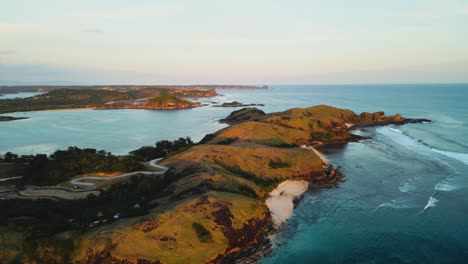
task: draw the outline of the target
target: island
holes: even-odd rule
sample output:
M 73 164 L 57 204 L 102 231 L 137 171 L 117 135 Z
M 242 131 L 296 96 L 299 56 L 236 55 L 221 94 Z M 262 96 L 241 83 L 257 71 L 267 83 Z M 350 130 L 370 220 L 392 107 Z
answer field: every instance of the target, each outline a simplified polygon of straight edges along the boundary
M 167 109 L 174 109 L 177 105 L 183 108 L 188 108 L 198 106 L 198 103 L 191 103 L 181 100 L 185 98 L 196 98 L 217 96 L 216 89 L 211 89 L 207 90 L 203 89 L 147 88 L 120 91 L 115 89 L 55 89 L 43 94 L 27 98 L 5 99 L 0 99 L 0 113 L 27 111 L 66 109 L 95 108 L 133 108 L 154 109 L 154 110 Z M 157 101 L 167 101 L 161 104 Z M 153 97 L 153 103 L 149 102 Z M 158 104 L 158 107 L 153 107 Z
M 171 141 L 159 141 L 153 146 L 143 147 L 119 158 L 107 152 L 74 148 L 51 155 L 20 156 L 9 153 L 1 161 L 23 166 L 24 177 L 11 180 L 0 189 L 0 232 L 4 241 L 1 245 L 0 262 L 77 263 L 230 263 L 253 258 L 269 244 L 268 235 L 279 227 L 291 212 L 303 193 L 308 190 L 337 187 L 345 176 L 315 148 L 331 143 L 345 143 L 362 139 L 351 133 L 354 127 L 429 122 L 425 119 L 407 119 L 399 115 L 387 116 L 381 112 L 356 114 L 350 110 L 323 105 L 306 108 L 296 108 L 277 113 L 267 113 L 255 108 L 247 108 L 233 112 L 223 120 L 232 125 L 204 137 L 197 145 L 188 138 Z M 55 189 L 45 195 L 44 189 Z
M 93 109 L 135 109 L 158 110 L 172 110 L 193 108 L 202 106 L 201 102 L 194 102 L 182 99 L 179 98 L 173 95 L 162 95 L 160 96 L 142 100 L 127 102 L 115 102 L 107 103 L 103 105 L 95 105 Z

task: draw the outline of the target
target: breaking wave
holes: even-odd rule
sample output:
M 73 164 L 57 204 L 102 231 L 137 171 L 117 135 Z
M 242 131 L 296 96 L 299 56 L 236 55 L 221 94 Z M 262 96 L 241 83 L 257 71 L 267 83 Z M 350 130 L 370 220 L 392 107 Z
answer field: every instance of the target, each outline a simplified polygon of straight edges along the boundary
M 412 151 L 422 154 L 438 153 L 439 154 L 459 161 L 467 165 L 468 165 L 468 154 L 464 153 L 453 152 L 440 150 L 431 147 L 421 142 L 420 141 L 409 136 L 400 130 L 390 127 L 381 127 L 376 129 L 377 132 L 390 138 L 396 142 L 406 147 Z

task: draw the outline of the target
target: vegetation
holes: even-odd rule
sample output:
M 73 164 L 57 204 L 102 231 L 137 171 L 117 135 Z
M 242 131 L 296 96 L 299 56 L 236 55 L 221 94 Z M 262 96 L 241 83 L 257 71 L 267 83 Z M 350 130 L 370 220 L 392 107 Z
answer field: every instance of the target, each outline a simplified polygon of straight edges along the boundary
M 187 149 L 194 144 L 190 137 L 180 138 L 174 141 L 162 140 L 155 143 L 155 147 L 147 146 L 130 152 L 130 154 L 138 160 L 143 161 L 148 161 L 153 159 L 166 157 L 174 155 Z
M 285 112 L 259 116 L 254 119 L 234 125 L 205 137 L 200 144 L 195 145 L 188 137 L 172 141 L 159 141 L 153 146 L 135 150 L 127 157 L 116 157 L 109 153 L 74 148 L 49 155 L 19 156 L 8 152 L 2 160 L 24 165 L 46 176 L 26 178 L 31 181 L 35 179 L 41 182 L 54 182 L 69 178 L 67 170 L 72 172 L 115 170 L 121 166 L 127 171 L 132 170 L 130 165 L 160 157 L 167 157 L 160 164 L 170 168 L 162 177 L 133 176 L 129 181 L 117 183 L 103 189 L 99 196 L 89 195 L 86 199 L 74 200 L 0 200 L 0 227 L 2 231 L 9 227 L 4 236 L 13 241 L 0 251 L 0 262 L 7 262 L 1 256 L 7 256 L 9 260 L 16 256 L 17 262 L 55 263 L 66 262 L 91 263 L 148 263 L 152 262 L 173 263 L 192 263 L 221 262 L 223 255 L 238 254 L 246 244 L 252 242 L 268 223 L 269 214 L 264 201 L 270 191 L 285 179 L 303 179 L 319 186 L 337 179 L 326 173 L 321 160 L 313 151 L 297 148 L 302 144 L 309 144 L 318 139 L 333 141 L 347 138 L 347 129 L 345 123 L 361 119 L 347 110 L 320 106 L 304 109 L 293 109 Z M 117 214 L 123 219 L 117 221 L 112 217 Z M 20 249 L 14 245 L 25 245 Z
M 291 166 L 292 165 L 286 162 L 279 161 L 275 161 L 270 159 L 269 164 L 270 167 L 274 169 L 283 168 L 290 168 Z
M 19 176 L 23 176 L 23 175 L 25 171 L 25 165 L 20 163 L 6 164 L 4 164 L 0 163 L 0 179 L 5 178 L 7 178 Z
M 201 224 L 193 221 L 192 226 L 196 232 L 197 235 L 200 242 L 205 243 L 212 241 L 212 237 L 210 231 L 209 231 Z
M 266 115 L 263 111 L 256 108 L 252 108 L 248 107 L 250 108 L 245 108 L 238 110 L 232 112 L 229 116 L 224 119 L 221 120 L 221 122 L 226 122 L 224 123 L 232 124 L 249 121 L 254 121 L 259 120 L 264 116 Z
M 177 89 L 153 88 L 140 88 L 132 89 L 128 87 L 99 87 L 101 89 L 97 88 L 79 89 L 62 88 L 56 89 L 49 89 L 47 93 L 27 98 L 5 99 L 0 99 L 0 113 L 23 111 L 50 110 L 57 109 L 79 108 L 90 107 L 100 105 L 104 105 L 109 102 L 132 102 L 137 99 L 152 97 L 162 98 L 166 100 L 181 103 L 189 102 L 176 97 L 205 97 L 217 95 L 215 90 L 199 90 Z M 158 98 L 155 103 L 159 100 Z
M 240 141 L 254 142 L 260 144 L 279 147 L 309 145 L 332 142 L 343 142 L 349 140 L 352 136 L 348 130 L 347 123 L 360 124 L 367 124 L 370 122 L 401 122 L 402 117 L 398 115 L 394 117 L 385 117 L 382 112 L 370 113 L 364 113 L 359 116 L 350 110 L 342 109 L 324 105 L 312 106 L 314 107 L 292 109 L 278 113 L 266 114 L 255 108 L 246 108 L 232 112 L 226 119 L 220 120 L 234 125 L 220 131 L 213 136 L 204 139 L 204 142 L 212 144 L 220 144 L 227 138 L 236 138 Z
M 191 102 L 183 99 L 177 98 L 176 96 L 170 95 L 164 95 L 162 96 L 156 97 L 149 99 L 147 103 L 145 105 L 146 107 L 157 108 L 166 108 L 173 107 L 175 108 L 185 106 L 191 106 L 195 104 Z
M 59 150 L 49 156 L 42 154 L 21 156 L 11 153 L 6 153 L 3 158 L 3 162 L 13 162 L 18 164 L 27 163 L 24 169 L 24 174 L 22 180 L 22 184 L 31 184 L 40 186 L 53 185 L 66 181 L 75 176 L 90 173 L 109 173 L 135 171 L 140 170 L 145 167 L 132 157 L 121 157 L 115 156 L 110 153 L 103 150 L 99 151 L 92 149 L 82 149 L 75 147 L 70 147 L 66 150 Z
M 166 195 L 165 189 L 173 182 L 181 177 L 171 172 L 161 177 L 132 176 L 130 182 L 117 183 L 112 185 L 109 189 L 103 190 L 100 196 L 89 195 L 86 199 L 72 200 L 58 200 L 42 199 L 36 200 L 20 199 L 0 200 L 0 210 L 3 212 L 0 215 L 0 225 L 7 225 L 15 231 L 22 232 L 29 238 L 46 237 L 70 229 L 83 230 L 87 229 L 92 222 L 105 220 L 109 223 L 115 220 L 113 216 L 118 213 L 121 218 L 138 216 L 146 214 L 150 208 L 157 206 L 157 203 L 151 202 L 157 198 Z
M 0 99 L 0 113 L 23 111 L 46 110 L 55 109 L 78 108 L 87 107 L 98 104 L 104 104 L 105 102 L 114 101 L 130 100 L 135 99 L 129 94 L 116 91 L 96 90 L 87 90 L 65 89 L 56 89 L 58 90 L 53 90 L 48 93 L 26 98 L 6 99 Z
M 284 148 L 270 147 L 253 144 L 245 144 L 241 146 L 225 145 L 198 145 L 163 162 L 165 166 L 174 167 L 178 172 L 182 172 L 185 168 L 189 167 L 193 168 L 193 164 L 203 164 L 196 172 L 192 170 L 192 174 L 202 171 L 209 173 L 218 173 L 222 175 L 232 175 L 246 180 L 260 189 L 260 194 L 266 194 L 282 181 L 289 178 L 307 178 L 316 173 L 323 171 L 320 158 L 310 151 L 303 150 L 296 148 Z M 231 192 L 245 193 L 246 192 L 253 193 L 243 188 L 231 188 Z M 212 181 L 211 186 L 219 189 L 218 180 Z M 272 161 L 281 161 L 280 163 L 270 162 Z

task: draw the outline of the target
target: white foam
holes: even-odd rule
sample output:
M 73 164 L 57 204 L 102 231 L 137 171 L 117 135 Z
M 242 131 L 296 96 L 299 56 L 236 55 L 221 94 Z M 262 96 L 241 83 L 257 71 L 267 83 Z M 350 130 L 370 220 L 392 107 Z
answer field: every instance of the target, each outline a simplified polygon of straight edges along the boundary
M 401 131 L 397 129 L 390 127 L 380 127 L 376 129 L 377 132 L 388 137 L 399 144 L 404 146 L 411 150 L 422 151 L 427 147 L 416 140 L 406 135 Z
M 379 205 L 376 209 L 384 207 L 386 207 L 394 209 L 399 209 L 412 208 L 416 207 L 406 198 L 402 198 L 404 199 L 399 198 L 401 199 L 396 199 L 389 201 L 391 202 L 386 202 Z
M 439 201 L 439 200 L 431 196 L 430 198 L 429 196 L 429 199 L 426 205 L 423 210 L 424 211 L 426 211 L 428 208 L 435 207 Z
M 464 153 L 445 151 L 429 147 L 425 145 L 418 140 L 410 137 L 399 130 L 391 127 L 382 127 L 376 129 L 378 133 L 385 135 L 399 144 L 405 146 L 410 150 L 424 155 L 424 154 L 429 155 L 432 151 L 442 155 L 459 161 L 463 163 L 468 165 L 468 154 Z
M 402 134 L 404 133 L 400 130 L 390 127 L 388 127 L 391 131 L 401 134 Z
M 445 151 L 440 150 L 432 148 L 432 150 L 438 153 L 443 155 L 457 160 L 462 162 L 463 163 L 468 165 L 468 154 L 464 153 L 453 152 Z
M 400 182 L 399 188 L 400 192 L 406 193 L 409 192 L 416 190 L 416 187 L 412 180 L 411 179 L 405 182 L 401 183 Z
M 437 185 L 433 188 L 438 191 L 442 191 L 447 192 L 457 190 L 458 188 L 455 184 L 451 179 L 446 179 L 442 181 L 436 184 Z

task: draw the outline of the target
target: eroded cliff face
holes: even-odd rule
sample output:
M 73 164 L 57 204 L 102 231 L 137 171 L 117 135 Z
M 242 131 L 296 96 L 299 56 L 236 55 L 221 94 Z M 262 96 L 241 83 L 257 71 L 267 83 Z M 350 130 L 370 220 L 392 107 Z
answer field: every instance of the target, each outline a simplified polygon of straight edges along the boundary
M 223 233 L 228 240 L 228 246 L 226 251 L 216 257 L 212 262 L 215 263 L 233 263 L 243 255 L 248 247 L 253 247 L 263 242 L 261 237 L 271 225 L 270 217 L 266 215 L 262 218 L 254 218 L 250 219 L 240 228 L 233 228 L 231 219 L 234 218 L 228 207 L 224 207 L 213 213 L 216 223 L 223 227 Z
M 174 203 L 163 211 L 151 213 L 150 215 L 132 223 L 94 231 L 92 235 L 84 236 L 82 255 L 77 254 L 76 259 L 84 263 L 194 263 L 223 262 L 227 256 L 235 255 L 240 249 L 256 242 L 255 240 L 269 223 L 269 216 L 267 208 L 263 206 L 260 201 L 239 195 L 219 192 L 210 192 L 203 195 L 190 198 L 183 201 Z M 203 227 L 207 232 L 206 237 L 201 237 L 193 227 L 193 222 Z

